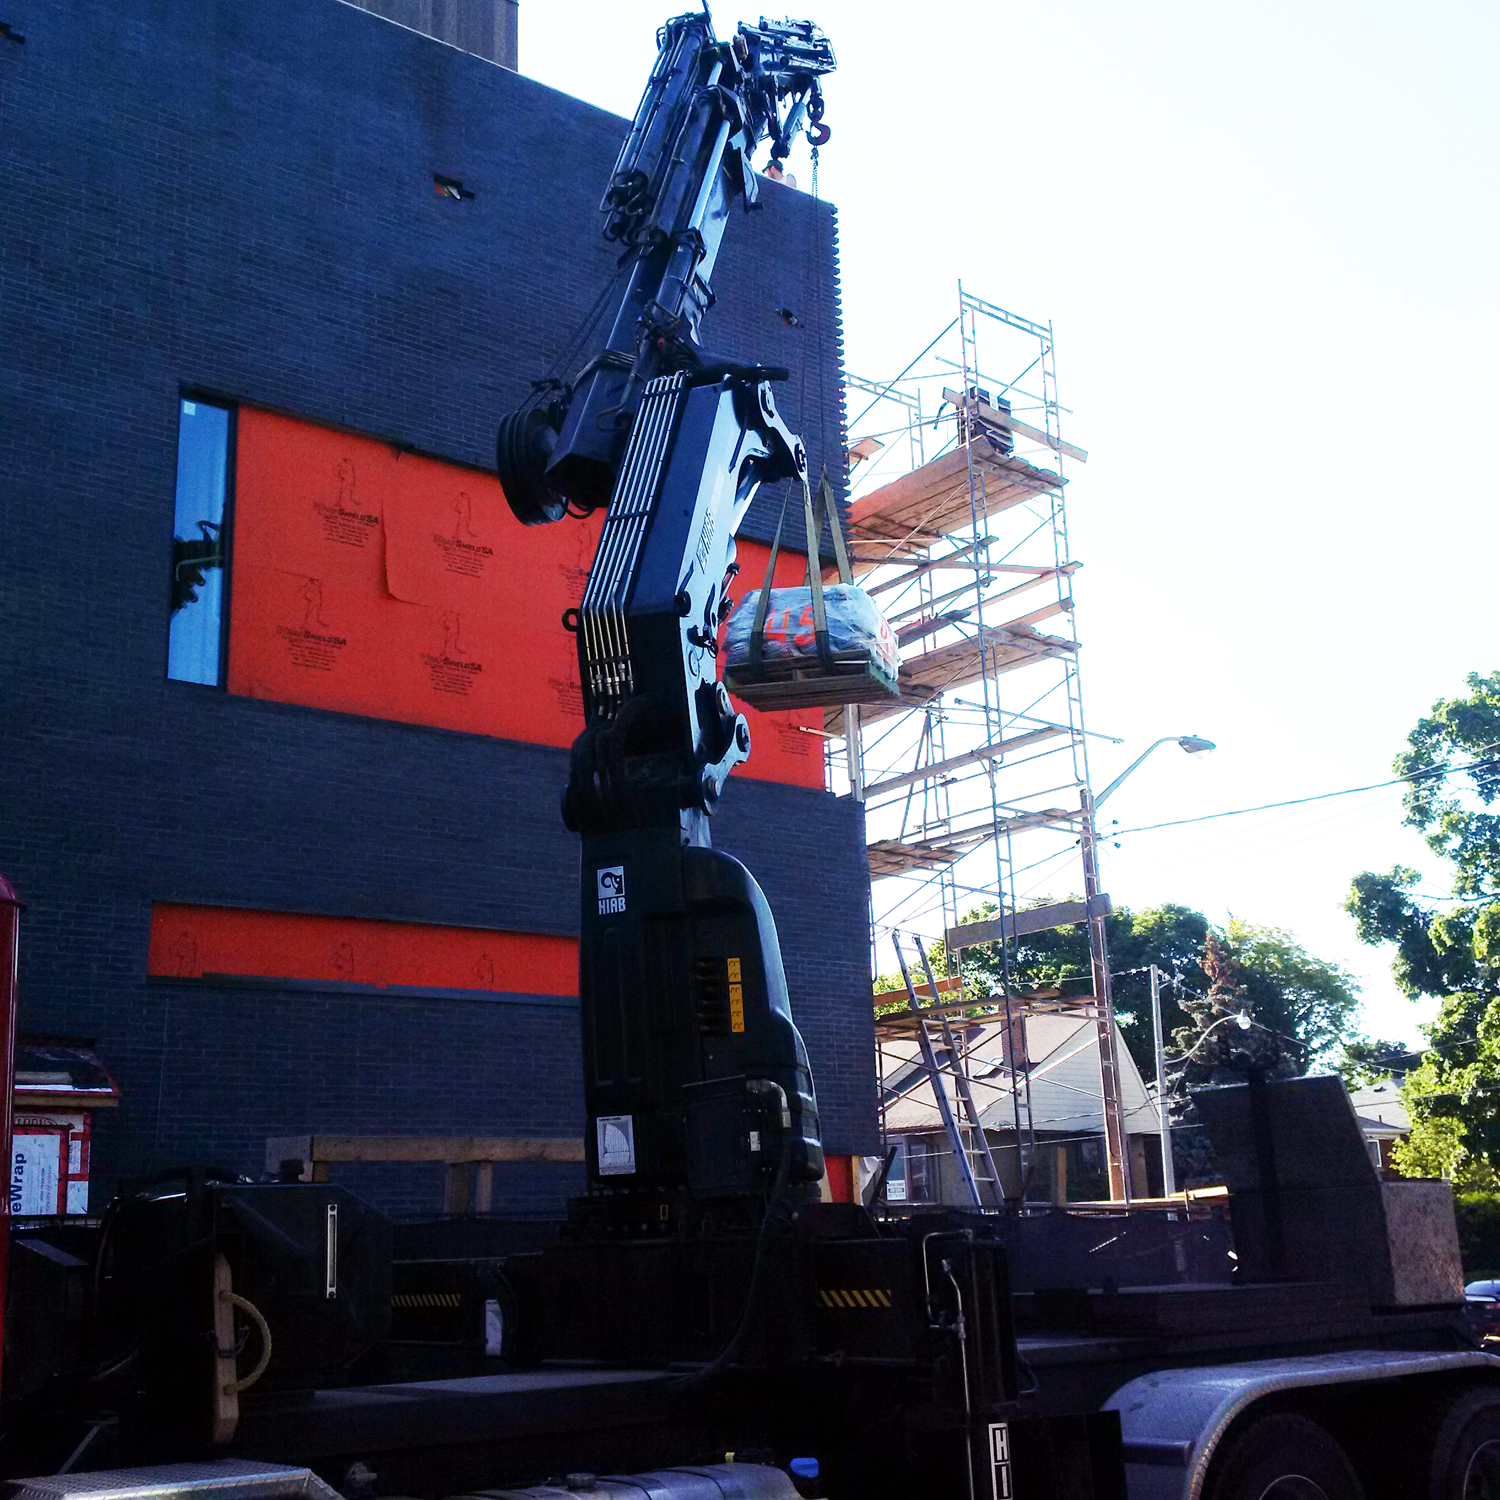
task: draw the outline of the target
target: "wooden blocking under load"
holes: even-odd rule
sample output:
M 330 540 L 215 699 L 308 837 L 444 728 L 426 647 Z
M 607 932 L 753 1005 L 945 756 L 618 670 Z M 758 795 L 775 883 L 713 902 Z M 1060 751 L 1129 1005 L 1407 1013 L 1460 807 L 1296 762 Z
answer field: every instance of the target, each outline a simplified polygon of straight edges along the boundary
M 266 1156 L 267 1172 L 278 1176 L 294 1162 L 299 1166 L 298 1181 L 327 1181 L 330 1163 L 349 1162 L 384 1163 L 407 1162 L 445 1162 L 444 1213 L 492 1212 L 493 1208 L 493 1165 L 497 1162 L 582 1162 L 585 1158 L 583 1141 L 574 1138 L 412 1136 L 301 1136 L 268 1138 Z

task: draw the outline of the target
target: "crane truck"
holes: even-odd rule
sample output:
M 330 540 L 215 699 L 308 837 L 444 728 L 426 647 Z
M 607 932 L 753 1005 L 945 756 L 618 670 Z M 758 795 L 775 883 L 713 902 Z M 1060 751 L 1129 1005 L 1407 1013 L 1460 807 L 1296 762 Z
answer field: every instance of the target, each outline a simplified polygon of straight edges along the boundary
M 818 1198 L 823 1163 L 814 1080 L 794 1021 L 773 916 L 751 874 L 709 839 L 728 774 L 750 754 L 750 730 L 716 674 L 716 644 L 736 572 L 735 536 L 760 485 L 808 485 L 809 456 L 774 400 L 783 371 L 712 357 L 702 343 L 717 253 L 735 200 L 756 204 L 755 150 L 783 162 L 798 131 L 826 140 L 820 81 L 835 65 L 828 39 L 811 23 L 759 21 L 720 41 L 706 13 L 667 21 L 657 61 L 601 200 L 605 235 L 622 249 L 609 333 L 567 384 L 545 380 L 498 428 L 496 466 L 515 519 L 530 526 L 606 511 L 582 603 L 563 622 L 576 636 L 587 721 L 573 748 L 562 814 L 581 844 L 580 975 L 588 1188 L 549 1235 L 403 1248 L 385 1217 L 337 1185 L 195 1167 L 123 1188 L 94 1238 L 33 1234 L 15 1256 L 1 1470 L 16 1500 L 383 1496 L 830 1500 L 1481 1500 L 1500 1496 L 1500 1364 L 1465 1333 L 1447 1185 L 1381 1181 L 1337 1079 L 1265 1080 L 1203 1092 L 1199 1102 L 1230 1184 L 1230 1219 L 1172 1206 L 1084 1212 L 1007 1203 L 990 1212 L 882 1211 Z

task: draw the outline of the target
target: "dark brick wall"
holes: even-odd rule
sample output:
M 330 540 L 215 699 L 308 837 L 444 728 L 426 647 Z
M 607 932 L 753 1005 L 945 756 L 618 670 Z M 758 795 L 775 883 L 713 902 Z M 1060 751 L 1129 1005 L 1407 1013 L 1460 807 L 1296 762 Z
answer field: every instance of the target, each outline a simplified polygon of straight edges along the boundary
M 496 419 L 546 367 L 613 269 L 594 212 L 623 127 L 613 116 L 333 0 L 8 0 L 4 17 L 27 41 L 0 47 L 0 698 L 0 865 L 33 905 L 24 926 L 24 1026 L 97 1037 L 126 1094 L 125 1107 L 99 1122 L 101 1172 L 137 1171 L 193 1156 L 258 1167 L 266 1134 L 322 1130 L 577 1130 L 576 1011 L 518 1005 L 159 987 L 143 981 L 150 901 L 170 899 L 568 933 L 576 920 L 576 849 L 556 816 L 564 752 L 243 699 L 163 680 L 177 397 L 184 385 L 291 411 L 469 463 L 487 463 Z M 832 1150 L 869 1148 L 874 1134 L 860 813 L 848 803 L 794 788 L 737 781 L 718 820 L 718 840 L 758 873 L 782 927 L 795 1004 L 813 1056 Z M 765 211 L 731 224 L 708 328 L 712 348 L 798 370 L 781 403 L 806 434 L 815 468 L 840 453 L 836 256 L 831 208 L 767 183 Z M 539 1167 L 506 1179 L 519 1204 L 555 1203 L 567 1175 Z M 431 1206 L 429 1173 L 376 1189 L 391 1207 Z M 459 204 L 433 194 L 433 173 L 460 178 L 477 196 Z M 792 306 L 806 327 L 786 328 L 780 307 Z

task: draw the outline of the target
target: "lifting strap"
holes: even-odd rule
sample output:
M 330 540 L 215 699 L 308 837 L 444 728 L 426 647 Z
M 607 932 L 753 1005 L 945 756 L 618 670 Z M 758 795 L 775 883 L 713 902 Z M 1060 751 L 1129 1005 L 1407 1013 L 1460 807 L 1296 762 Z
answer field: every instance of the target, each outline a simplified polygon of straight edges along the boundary
M 812 598 L 817 655 L 825 671 L 832 675 L 834 670 L 831 654 L 821 573 L 821 519 L 816 513 L 810 481 L 803 475 L 804 518 L 807 546 L 807 579 Z M 749 645 L 749 662 L 752 672 L 760 670 L 763 660 L 765 629 L 774 577 L 790 495 L 790 489 L 785 496 L 774 535 L 764 582 L 760 590 Z M 829 523 L 839 579 L 845 585 L 852 584 L 853 578 L 833 491 L 825 467 L 820 480 L 819 495 Z

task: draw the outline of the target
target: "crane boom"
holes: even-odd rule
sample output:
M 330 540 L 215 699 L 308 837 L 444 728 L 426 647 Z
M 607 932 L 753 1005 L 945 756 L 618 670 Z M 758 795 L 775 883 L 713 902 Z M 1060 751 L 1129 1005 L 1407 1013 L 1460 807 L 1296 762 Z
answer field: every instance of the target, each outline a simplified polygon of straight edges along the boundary
M 563 621 L 576 634 L 586 725 L 574 744 L 563 819 L 581 838 L 580 978 L 590 1195 L 573 1207 L 590 1232 L 648 1223 L 663 1233 L 737 1202 L 751 1206 L 774 1181 L 794 1189 L 823 1175 L 814 1081 L 791 1012 L 776 928 L 763 893 L 742 864 L 711 847 L 708 824 L 731 770 L 750 755 L 750 729 L 717 676 L 718 636 L 736 566 L 734 536 L 761 483 L 807 483 L 808 455 L 777 412 L 770 382 L 786 372 L 706 358 L 701 351 L 701 321 L 713 302 L 711 278 L 733 198 L 756 205 L 752 152 L 768 137 L 777 162 L 803 126 L 826 140 L 818 79 L 835 65 L 826 37 L 810 22 L 759 22 L 721 44 L 704 14 L 671 19 L 658 33 L 658 59 L 601 200 L 605 238 L 623 245 L 620 291 L 607 337 L 565 388 L 538 387 L 536 400 L 501 423 L 496 464 L 512 511 L 526 525 L 609 507 L 581 606 Z

